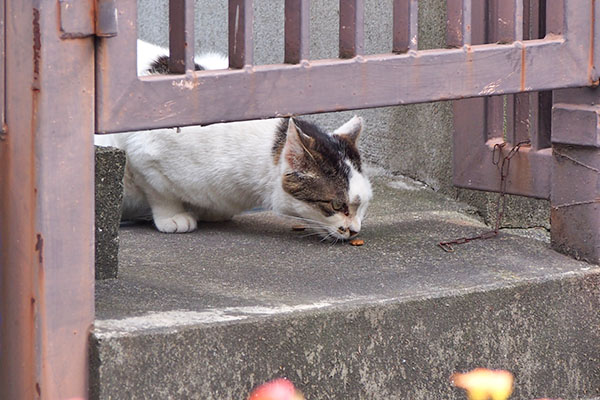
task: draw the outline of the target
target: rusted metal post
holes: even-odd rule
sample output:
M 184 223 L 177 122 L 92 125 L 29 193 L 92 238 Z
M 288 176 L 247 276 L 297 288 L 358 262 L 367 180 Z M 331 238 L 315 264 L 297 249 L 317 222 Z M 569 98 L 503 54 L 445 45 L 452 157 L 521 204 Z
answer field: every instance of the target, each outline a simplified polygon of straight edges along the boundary
M 339 7 L 340 7 L 339 16 L 339 58 L 351 58 L 364 53 L 364 0 L 340 0 Z
M 284 63 L 296 64 L 303 60 L 308 60 L 310 55 L 310 0 L 285 0 L 285 50 Z
M 253 4 L 252 0 L 229 0 L 228 17 L 229 51 L 229 68 L 240 69 L 247 65 L 253 65 Z
M 93 140 L 94 55 L 93 38 L 61 39 L 59 8 L 56 3 L 30 0 L 6 0 L 6 114 L 6 134 L 0 142 L 0 399 L 62 399 L 87 397 L 88 351 L 88 337 L 93 320 L 94 305 L 93 248 Z
M 410 50 L 418 50 L 418 0 L 394 0 L 393 5 L 393 46 L 392 51 L 395 53 L 404 53 Z
M 0 139 L 1 141 L 5 132 L 5 7 L 4 2 L 0 2 Z
M 175 73 L 182 74 L 189 70 L 193 71 L 195 69 L 194 56 L 194 50 L 195 46 L 194 39 L 194 0 L 169 0 L 169 55 L 169 69 L 171 73 Z
M 447 0 L 447 24 L 446 39 L 448 47 L 462 47 L 463 45 L 480 44 L 485 42 L 486 29 L 485 20 L 486 7 L 484 3 L 480 2 L 475 2 L 475 11 L 473 8 L 473 0 Z
M 569 255 L 595 263 L 600 263 L 600 104 L 600 90 L 588 88 L 555 91 L 552 117 L 552 142 L 554 159 L 552 173 L 551 212 L 551 241 L 554 248 Z

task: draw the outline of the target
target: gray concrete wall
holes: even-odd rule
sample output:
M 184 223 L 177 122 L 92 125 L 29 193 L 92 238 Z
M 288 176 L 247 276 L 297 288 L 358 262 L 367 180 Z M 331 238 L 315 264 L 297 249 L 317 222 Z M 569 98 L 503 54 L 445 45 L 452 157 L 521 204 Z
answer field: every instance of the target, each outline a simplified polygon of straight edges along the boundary
M 495 195 L 455 189 L 452 185 L 452 110 L 451 101 L 434 103 L 315 115 L 308 118 L 316 120 L 329 129 L 333 129 L 354 114 L 359 114 L 365 119 L 366 129 L 361 141 L 362 152 L 366 160 L 394 174 L 403 174 L 423 182 L 435 189 L 454 197 L 456 196 L 477 206 L 488 221 L 494 219 Z M 255 0 L 255 64 L 282 63 L 284 52 L 283 34 L 284 26 L 284 0 Z M 227 0 L 196 0 L 196 48 L 198 52 L 211 51 L 227 52 Z M 337 0 L 314 0 L 311 4 L 311 59 L 337 58 L 338 46 L 338 24 L 339 4 Z M 367 55 L 390 52 L 392 32 L 392 1 L 366 0 L 366 20 L 365 49 Z M 419 49 L 445 48 L 446 0 L 421 0 L 419 11 Z M 168 42 L 168 0 L 139 0 L 139 38 L 165 46 Z M 508 218 L 511 226 L 549 225 L 548 202 L 535 202 L 511 197 Z

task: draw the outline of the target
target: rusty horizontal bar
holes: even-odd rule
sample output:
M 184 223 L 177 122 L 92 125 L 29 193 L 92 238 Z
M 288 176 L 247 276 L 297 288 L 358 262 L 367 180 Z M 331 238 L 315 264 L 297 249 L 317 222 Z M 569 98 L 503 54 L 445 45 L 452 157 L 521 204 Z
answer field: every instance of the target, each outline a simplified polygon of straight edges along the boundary
M 229 37 L 228 41 L 229 67 L 235 69 L 240 69 L 247 65 L 253 65 L 253 0 L 229 0 L 228 17 L 228 33 Z
M 410 50 L 418 50 L 418 0 L 394 0 L 393 5 L 393 44 L 392 51 L 395 53 L 404 53 Z
M 184 73 L 195 69 L 194 56 L 194 50 L 195 46 L 194 39 L 194 0 L 169 0 L 169 69 L 171 73 Z
M 184 76 L 161 76 L 145 77 L 140 80 L 114 79 L 99 92 L 104 105 L 120 104 L 109 112 L 110 107 L 102 107 L 98 116 L 97 132 L 107 132 L 215 122 L 237 119 L 251 119 L 279 115 L 298 114 L 385 106 L 518 92 L 524 90 L 544 90 L 569 86 L 580 86 L 588 82 L 585 73 L 577 75 L 576 60 L 558 55 L 565 46 L 561 39 L 546 41 L 533 41 L 508 45 L 489 45 L 473 46 L 470 50 L 454 49 L 420 51 L 417 56 L 407 54 L 366 56 L 347 60 L 320 60 L 301 65 L 267 65 L 241 71 L 207 71 L 195 74 L 192 80 Z M 236 96 L 219 101 L 222 87 L 236 87 Z M 163 107 L 164 102 L 175 99 L 181 103 L 177 107 Z M 522 77 L 519 68 L 522 64 L 528 66 Z
M 310 56 L 310 0 L 285 0 L 285 42 L 284 63 L 296 64 L 303 60 L 308 60 Z
M 177 126 L 269 117 L 280 115 L 314 113 L 454 99 L 589 85 L 591 81 L 588 68 L 591 47 L 590 26 L 592 15 L 575 1 L 564 2 L 565 21 L 569 21 L 569 30 L 562 36 L 551 35 L 543 40 L 534 40 L 501 45 L 474 45 L 469 48 L 426 50 L 397 55 L 393 54 L 370 55 L 341 60 L 318 60 L 296 65 L 282 64 L 248 67 L 243 70 L 207 71 L 186 75 L 158 76 L 138 78 L 136 72 L 136 33 L 125 26 L 137 26 L 137 5 L 135 1 L 124 1 L 119 9 L 119 36 L 100 41 L 97 50 L 97 132 L 109 132 Z M 480 13 L 479 1 L 474 3 L 472 13 Z M 230 88 L 235 95 L 223 95 L 223 87 Z M 243 6 L 250 1 L 230 0 Z
M 340 0 L 339 5 L 339 58 L 350 58 L 364 54 L 364 0 Z

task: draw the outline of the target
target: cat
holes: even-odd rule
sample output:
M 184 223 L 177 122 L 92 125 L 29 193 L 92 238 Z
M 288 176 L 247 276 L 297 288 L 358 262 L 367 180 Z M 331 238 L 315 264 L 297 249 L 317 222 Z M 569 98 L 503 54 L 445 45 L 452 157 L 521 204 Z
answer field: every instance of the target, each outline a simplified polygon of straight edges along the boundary
M 357 141 L 363 128 L 363 120 L 356 115 L 332 133 L 326 133 L 313 123 L 295 118 L 280 118 L 123 133 L 107 135 L 96 135 L 96 144 L 113 146 L 124 150 L 127 158 L 124 181 L 123 219 L 131 219 L 150 213 L 158 231 L 169 233 L 194 231 L 198 221 L 225 221 L 244 211 L 259 208 L 298 218 L 307 226 L 325 238 L 335 240 L 348 240 L 358 235 L 372 194 L 370 181 L 363 171 Z M 199 67 L 209 69 L 205 64 L 200 60 Z
M 142 40 L 137 40 L 137 66 L 138 76 L 145 76 L 158 73 L 168 73 L 168 60 L 169 50 Z M 196 70 L 215 70 L 228 68 L 228 57 L 215 52 L 206 52 L 194 57 Z

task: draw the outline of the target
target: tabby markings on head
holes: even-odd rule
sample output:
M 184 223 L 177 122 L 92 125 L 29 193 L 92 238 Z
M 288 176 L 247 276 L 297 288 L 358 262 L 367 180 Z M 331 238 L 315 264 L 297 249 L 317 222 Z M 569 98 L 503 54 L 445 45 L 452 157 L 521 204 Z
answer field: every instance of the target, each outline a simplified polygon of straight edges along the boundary
M 361 172 L 361 160 L 353 138 L 342 134 L 328 134 L 310 122 L 294 119 L 302 151 L 287 153 L 287 161 L 293 170 L 285 174 L 282 184 L 285 191 L 297 199 L 310 204 L 319 209 L 322 214 L 328 217 L 340 212 L 348 216 L 355 211 L 348 196 L 350 180 L 352 169 Z M 272 152 L 275 163 L 279 163 L 285 146 L 288 139 L 289 119 L 284 119 L 281 123 L 275 137 Z

